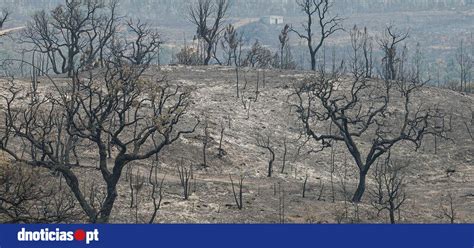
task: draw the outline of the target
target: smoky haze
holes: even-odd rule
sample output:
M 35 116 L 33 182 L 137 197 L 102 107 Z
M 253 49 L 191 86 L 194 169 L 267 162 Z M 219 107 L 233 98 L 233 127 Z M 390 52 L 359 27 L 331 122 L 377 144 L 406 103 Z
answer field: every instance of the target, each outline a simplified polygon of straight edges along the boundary
M 474 223 L 472 203 L 474 190 L 474 138 L 474 11 L 473 0 L 432 1 L 374 0 L 252 0 L 0 0 L 0 223 L 351 223 Z
M 340 14 L 367 13 L 372 13 L 404 11 L 451 10 L 465 10 L 473 7 L 474 0 L 338 0 L 334 2 L 334 7 Z M 119 2 L 123 11 L 128 15 L 146 17 L 150 19 L 163 19 L 183 16 L 183 10 L 187 9 L 190 2 L 189 0 L 123 0 Z M 254 17 L 264 15 L 273 15 L 296 16 L 300 15 L 298 6 L 294 0 L 231 0 L 231 15 L 234 17 Z M 45 8 L 50 9 L 61 3 L 61 0 L 2 0 L 2 5 L 8 7 L 14 8 L 18 15 L 29 15 L 31 12 Z
M 379 36 L 388 25 L 395 25 L 398 29 L 409 31 L 410 36 L 405 45 L 412 49 L 419 43 L 427 65 L 441 64 L 446 72 L 446 77 L 450 70 L 448 66 L 453 63 L 455 52 L 461 40 L 468 41 L 472 39 L 474 12 L 474 0 L 338 0 L 333 2 L 332 14 L 342 16 L 345 32 L 339 32 L 325 42 L 325 46 L 328 50 L 335 49 L 336 56 L 340 59 L 344 59 L 349 43 L 347 31 L 355 25 L 359 27 L 367 27 L 370 33 L 375 36 Z M 283 26 L 287 24 L 299 29 L 305 18 L 295 0 L 230 0 L 230 7 L 228 17 L 224 22 L 233 24 L 242 35 L 247 48 L 257 40 L 274 51 L 278 50 L 279 43 L 278 36 Z M 138 18 L 156 28 L 160 33 L 166 45 L 161 57 L 163 63 L 170 63 L 180 48 L 191 41 L 196 37 L 195 28 L 189 21 L 187 14 L 192 1 L 188 0 L 119 0 L 119 13 L 126 18 Z M 41 10 L 50 10 L 64 1 L 60 0 L 1 0 L 1 7 L 14 10 L 12 14 L 12 20 L 5 25 L 12 27 L 23 26 L 29 21 L 32 14 Z M 294 52 L 295 59 L 300 68 L 308 68 L 308 61 L 305 55 L 304 42 L 292 33 L 290 42 Z M 282 16 L 282 24 L 266 23 L 265 17 L 271 15 Z M 2 53 L 9 53 L 8 49 Z

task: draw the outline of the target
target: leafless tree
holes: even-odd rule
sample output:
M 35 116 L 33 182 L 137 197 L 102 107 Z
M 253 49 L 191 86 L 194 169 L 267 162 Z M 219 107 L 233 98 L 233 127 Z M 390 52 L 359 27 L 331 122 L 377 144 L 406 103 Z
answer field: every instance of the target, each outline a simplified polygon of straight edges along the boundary
M 158 57 L 159 53 L 159 49 L 163 42 L 161 40 L 159 33 L 155 31 L 148 24 L 142 23 L 139 19 L 135 21 L 131 20 L 127 21 L 127 26 L 131 35 L 134 39 L 125 41 L 124 44 L 116 44 L 114 52 L 119 53 L 122 58 L 126 60 L 129 64 L 136 65 L 150 64 Z
M 302 192 L 302 197 L 304 198 L 306 197 L 307 185 L 309 177 L 308 173 L 307 175 L 306 173 L 305 178 L 303 183 Z
M 35 92 L 16 84 L 14 78 L 7 78 L 9 83 L 2 92 L 2 97 L 5 107 L 2 113 L 6 122 L 1 132 L 0 148 L 16 161 L 23 164 L 46 168 L 59 173 L 63 176 L 78 202 L 91 222 L 108 222 L 118 194 L 117 189 L 124 167 L 135 161 L 145 160 L 154 156 L 179 139 L 181 135 L 194 132 L 198 124 L 190 128 L 179 125 L 189 105 L 189 91 L 179 86 L 174 86 L 161 79 L 153 80 L 143 78 L 143 71 L 151 65 L 142 60 L 142 64 L 132 64 L 126 55 L 134 52 L 120 49 L 121 53 L 113 52 L 107 57 L 104 70 L 94 74 L 92 70 L 81 74 L 76 70 L 71 81 L 64 87 L 59 87 L 55 81 L 50 79 L 55 90 L 51 92 Z M 106 187 L 106 197 L 99 209 L 93 208 L 84 195 L 80 187 L 80 180 L 75 171 L 76 167 L 90 167 L 79 162 L 73 155 L 78 143 L 87 143 L 99 159 L 99 169 Z M 113 148 L 112 160 L 108 160 L 107 140 L 111 141 Z M 26 151 L 19 151 L 17 144 L 23 144 Z M 30 98 L 25 99 L 20 96 L 24 93 L 30 94 Z M 138 36 L 127 37 L 138 40 Z M 151 140 L 155 137 L 156 144 Z
M 286 203 L 285 194 L 286 196 L 285 188 L 282 182 L 279 182 L 278 184 L 278 188 L 279 206 L 279 223 L 281 224 L 285 224 L 286 220 Z
M 459 47 L 456 53 L 456 61 L 458 65 L 459 74 L 460 78 L 460 91 L 462 91 L 467 92 L 469 88 L 468 89 L 469 77 L 470 75 L 474 64 L 473 60 L 472 55 L 470 56 L 467 49 L 466 48 L 462 39 L 459 46 Z
M 222 145 L 225 133 L 225 127 L 224 123 L 221 123 L 221 129 L 219 142 L 218 155 L 219 158 L 223 158 L 226 154 L 225 150 L 222 147 Z
M 35 13 L 23 33 L 21 42 L 33 45 L 34 50 L 46 55 L 52 67 L 53 73 L 60 74 L 67 73 L 70 78 L 75 70 L 92 65 L 97 59 L 104 60 L 104 51 L 108 43 L 116 32 L 119 19 L 116 12 L 117 6 L 117 1 L 115 0 L 106 5 L 101 1 L 93 0 L 68 0 L 48 13 L 43 10 Z
M 203 151 L 202 149 L 203 156 L 203 162 L 202 166 L 204 167 L 208 167 L 207 158 L 207 150 L 210 140 L 209 127 L 209 123 L 207 119 L 206 119 L 204 123 L 204 127 L 203 132 L 204 130 L 203 143 Z
M 421 48 L 421 44 L 418 42 L 417 41 L 414 54 L 412 60 L 413 68 L 413 72 L 415 80 L 422 81 L 423 81 L 424 63 L 424 56 Z
M 152 187 L 150 194 L 151 197 L 153 202 L 153 212 L 148 223 L 153 224 L 156 218 L 158 212 L 161 207 L 161 205 L 163 198 L 163 186 L 166 175 L 164 175 L 160 182 L 158 179 L 158 170 L 157 166 L 151 166 L 149 174 L 148 181 L 149 183 Z
M 371 78 L 373 74 L 373 39 L 369 34 L 367 28 L 368 27 L 365 27 L 363 33 L 362 39 L 363 43 L 362 48 L 364 56 L 365 64 L 365 74 L 366 78 Z
M 330 175 L 331 193 L 331 197 L 333 204 L 335 201 L 336 197 L 334 181 L 334 175 L 336 170 L 335 157 L 335 149 L 334 145 L 332 146 L 331 147 L 331 158 Z
M 345 206 L 347 203 L 347 202 L 350 198 L 350 194 L 348 191 L 348 187 L 347 183 L 349 175 L 349 168 L 347 155 L 344 156 L 344 161 L 341 167 L 338 171 L 339 181 L 339 183 L 342 195 L 343 195 L 343 199 Z
M 371 194 L 375 200 L 374 201 L 375 203 L 380 205 L 384 204 L 384 196 L 385 198 L 384 191 L 384 174 L 387 170 L 387 169 L 384 164 L 381 165 L 382 162 L 379 160 L 375 166 L 375 169 L 373 173 L 373 177 L 375 182 L 376 182 L 375 187 L 371 190 Z M 384 161 L 385 164 L 388 161 Z
M 280 69 L 283 69 L 284 65 L 284 55 L 285 49 L 289 44 L 289 37 L 290 27 L 287 23 L 281 31 L 280 36 L 279 34 L 280 50 Z
M 232 24 L 228 24 L 225 29 L 225 31 L 221 40 L 221 45 L 224 51 L 226 64 L 227 66 L 231 66 L 234 62 L 236 58 L 238 55 L 238 49 L 240 45 L 242 42 L 242 35 L 237 32 L 235 28 Z
M 273 147 L 271 143 L 271 136 L 269 135 L 263 135 L 259 134 L 257 138 L 257 146 L 261 148 L 266 149 L 270 154 L 270 159 L 268 163 L 268 172 L 267 176 L 270 177 L 272 177 L 273 169 L 273 164 L 275 160 L 275 152 Z
M 251 103 L 247 96 L 245 95 L 248 84 L 247 76 L 245 71 L 243 72 L 244 78 L 243 76 L 245 84 L 244 83 L 243 87 L 239 87 L 239 83 L 237 83 L 237 87 L 238 91 L 237 92 L 239 96 L 240 94 L 240 100 L 243 106 L 244 111 L 245 110 L 250 109 L 250 105 Z M 236 68 L 237 78 L 239 78 L 238 75 L 240 75 L 238 68 L 237 66 Z M 237 79 L 237 82 L 239 82 L 239 79 Z
M 331 146 L 331 141 L 340 141 L 344 143 L 352 156 L 359 170 L 359 183 L 352 200 L 356 202 L 360 202 L 365 191 L 366 177 L 371 167 L 377 160 L 381 156 L 390 150 L 394 146 L 403 141 L 411 142 L 416 148 L 420 148 L 423 138 L 428 135 L 437 135 L 443 137 L 449 129 L 446 115 L 437 107 L 424 108 L 412 106 L 411 98 L 414 93 L 423 87 L 426 82 L 418 82 L 414 80 L 407 82 L 406 87 L 401 88 L 388 79 L 382 84 L 367 80 L 356 73 L 350 80 L 341 78 L 338 74 L 330 73 L 320 70 L 318 75 L 310 77 L 304 82 L 295 86 L 296 105 L 299 116 L 308 136 L 322 143 L 323 147 Z M 397 91 L 400 93 L 403 106 L 400 111 L 394 111 L 389 107 L 397 101 L 392 94 Z M 360 141 L 365 138 L 372 141 L 370 147 L 364 156 Z M 321 127 L 332 125 L 336 126 L 336 132 L 324 132 Z M 348 86 L 348 90 L 337 90 L 338 88 Z
M 184 200 L 188 200 L 191 193 L 191 180 L 193 177 L 193 171 L 192 166 L 188 168 L 185 166 L 183 162 L 181 162 L 181 166 L 180 164 L 177 169 L 180 180 L 181 185 L 183 189 L 183 194 Z
M 360 223 L 361 222 L 360 215 L 360 207 L 359 203 L 352 203 L 353 209 L 353 217 L 351 219 L 351 223 L 356 224 L 356 223 Z
M 259 96 L 261 94 L 260 87 L 260 70 L 257 70 L 257 78 L 256 82 L 255 93 L 254 102 L 258 102 Z M 265 71 L 263 69 L 263 81 L 265 76 Z
M 133 208 L 135 205 L 135 188 L 133 184 L 134 182 L 134 167 L 132 166 L 128 166 L 126 170 L 126 180 L 127 180 L 129 184 L 130 196 L 130 208 Z
M 222 31 L 225 19 L 227 15 L 229 4 L 228 0 L 196 0 L 190 6 L 188 15 L 191 23 L 196 26 L 197 30 L 196 33 L 199 38 L 204 40 L 206 44 L 206 55 L 204 61 L 204 65 L 209 65 L 211 58 L 212 60 L 213 51 L 214 47 L 218 44 L 219 37 Z
M 9 9 L 5 8 L 3 8 L 0 14 L 0 30 L 2 30 L 5 23 L 8 21 L 11 14 L 11 11 Z
M 440 207 L 442 212 L 443 218 L 448 218 L 451 224 L 455 224 L 456 223 L 457 215 L 457 211 L 455 201 L 455 197 L 454 197 L 452 192 L 449 192 L 442 200 L 440 204 Z
M 135 221 L 137 224 L 140 222 L 138 213 L 141 201 L 140 194 L 144 188 L 145 182 L 145 177 L 140 174 L 141 173 L 139 169 L 135 170 L 134 171 L 132 166 L 129 182 L 131 198 L 131 204 L 130 209 L 134 210 L 135 212 Z
M 223 36 L 221 40 L 221 46 L 224 51 L 226 65 L 228 66 L 235 65 L 236 81 L 236 86 L 237 98 L 240 98 L 240 92 L 239 85 L 240 75 L 239 70 L 242 64 L 242 58 L 241 60 L 243 41 L 243 36 L 237 32 L 235 28 L 232 24 L 228 24 L 225 29 Z
M 195 48 L 191 47 L 185 46 L 176 54 L 176 63 L 184 65 L 198 65 L 202 64 L 202 62 L 198 52 Z
M 239 210 L 242 210 L 243 208 L 243 185 L 244 177 L 245 176 L 241 175 L 238 182 L 238 194 L 235 189 L 235 184 L 233 180 L 231 175 L 229 175 L 232 187 L 232 190 L 234 197 L 235 202 Z
M 293 28 L 291 30 L 297 34 L 302 39 L 306 40 L 311 59 L 311 70 L 317 70 L 316 61 L 316 56 L 318 52 L 322 47 L 326 39 L 338 31 L 342 30 L 341 21 L 342 23 L 342 19 L 336 15 L 334 17 L 330 12 L 333 6 L 331 1 L 327 0 L 297 0 L 297 3 L 303 13 L 305 14 L 306 20 L 302 25 L 304 31 L 301 32 Z
M 390 80 L 396 80 L 399 75 L 397 69 L 399 65 L 400 59 L 398 52 L 398 45 L 409 37 L 409 32 L 397 32 L 393 26 L 388 26 L 382 36 L 378 41 L 384 55 L 382 59 L 382 63 L 383 67 L 382 69 L 383 75 L 382 75 L 385 79 Z
M 372 78 L 373 64 L 373 47 L 372 40 L 368 33 L 367 28 L 362 31 L 355 25 L 349 33 L 351 38 L 351 45 L 352 49 L 351 58 L 351 63 L 352 67 L 351 69 L 352 73 L 361 73 L 364 77 L 368 78 Z
M 325 185 L 322 179 L 320 177 L 319 179 L 319 192 L 317 200 L 320 201 L 323 199 L 324 192 L 325 188 Z
M 263 68 L 267 68 L 274 64 L 273 59 L 272 53 L 269 49 L 265 47 L 257 40 L 253 43 L 252 47 L 247 51 L 247 52 L 243 61 L 242 62 L 242 66 L 251 67 Z
M 474 134 L 472 130 L 472 129 L 474 126 L 474 112 L 472 109 L 470 112 L 471 115 L 470 120 L 467 120 L 463 121 L 466 128 L 466 130 L 469 135 L 472 141 L 473 140 L 474 142 Z
M 282 167 L 281 172 L 282 174 L 285 173 L 287 159 L 288 151 L 288 140 L 286 136 L 285 136 L 283 140 L 283 151 L 284 149 L 283 153 L 282 162 Z
M 79 221 L 82 216 L 78 210 L 76 202 L 70 191 L 60 185 L 54 185 L 50 182 L 59 180 L 47 175 L 38 168 L 17 167 L 13 165 L 3 164 L 0 165 L 0 222 L 5 223 L 22 223 L 26 224 L 43 223 L 65 223 Z M 40 177 L 47 178 L 52 181 L 46 183 L 41 181 Z
M 395 164 L 390 157 L 390 152 L 384 162 L 376 164 L 373 175 L 375 183 L 376 189 L 371 192 L 375 199 L 372 203 L 379 213 L 385 210 L 389 213 L 390 224 L 395 224 L 396 222 L 395 214 L 399 211 L 406 200 L 405 183 L 405 179 L 404 170 L 406 166 Z
M 293 60 L 290 47 L 290 36 L 291 26 L 287 24 L 284 27 L 281 31 L 279 36 L 280 48 L 279 60 L 280 60 L 279 68 L 282 69 L 292 69 L 296 68 L 295 62 Z M 278 59 L 273 59 L 276 61 L 274 61 L 276 64 L 277 60 Z M 277 68 L 277 66 L 274 67 Z

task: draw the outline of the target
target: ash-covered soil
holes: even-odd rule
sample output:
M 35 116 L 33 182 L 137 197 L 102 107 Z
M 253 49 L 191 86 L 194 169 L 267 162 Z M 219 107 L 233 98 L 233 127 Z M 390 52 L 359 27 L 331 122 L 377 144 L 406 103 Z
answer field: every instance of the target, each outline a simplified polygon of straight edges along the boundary
M 319 144 L 301 136 L 301 127 L 292 104 L 293 84 L 305 78 L 311 72 L 270 70 L 257 72 L 253 69 L 242 69 L 240 86 L 245 97 L 237 98 L 234 68 L 221 67 L 197 67 L 172 66 L 148 71 L 148 76 L 165 75 L 172 84 L 179 84 L 192 90 L 192 102 L 184 125 L 192 126 L 196 118 L 208 122 L 210 138 L 207 153 L 207 167 L 203 167 L 202 152 L 205 126 L 201 124 L 195 133 L 185 136 L 161 153 L 159 157 L 160 177 L 165 176 L 162 206 L 156 219 L 155 223 L 278 223 L 282 222 L 289 223 L 386 223 L 388 219 L 386 212 L 377 213 L 370 203 L 373 199 L 367 191 L 362 203 L 355 205 L 345 200 L 344 190 L 350 199 L 356 185 L 358 170 L 344 144 L 335 144 L 333 149 L 335 169 L 331 181 L 331 148 L 318 152 L 310 152 L 320 148 Z M 438 149 L 435 153 L 434 137 L 426 137 L 422 148 L 416 151 L 412 144 L 402 143 L 393 148 L 392 156 L 395 160 L 408 163 L 407 176 L 407 199 L 398 216 L 400 223 L 431 223 L 448 222 L 442 210 L 447 194 L 453 194 L 457 213 L 456 222 L 474 223 L 474 142 L 468 131 L 474 132 L 473 120 L 474 97 L 445 89 L 426 87 L 413 98 L 414 106 L 437 106 L 453 115 L 450 140 L 436 140 Z M 152 210 L 152 202 L 149 196 L 151 188 L 146 182 L 138 197 L 138 211 L 130 207 L 129 184 L 123 175 L 111 221 L 117 223 L 147 222 Z M 191 187 L 192 193 L 189 200 L 184 201 L 177 168 L 182 163 L 188 167 L 192 166 L 194 174 Z M 267 178 L 269 154 L 266 150 L 258 147 L 256 139 L 259 134 L 269 135 L 276 154 L 273 178 Z M 242 211 L 236 207 L 229 176 L 237 182 L 240 175 L 244 175 L 244 205 Z M 98 171 L 93 170 L 77 169 L 83 181 L 100 183 L 101 179 Z M 149 160 L 131 165 L 146 178 L 153 161 Z M 225 127 L 222 146 L 225 156 L 218 156 L 221 128 Z M 306 197 L 302 198 L 302 189 L 306 176 L 308 179 Z M 287 147 L 284 172 L 282 170 L 285 142 Z M 257 78 L 259 82 L 259 94 L 256 100 Z M 368 192 L 373 185 L 373 181 L 369 178 Z M 368 147 L 370 140 L 364 140 L 362 145 Z M 90 157 L 93 164 L 91 154 L 82 154 L 85 158 Z M 51 87 L 46 82 L 40 87 Z M 448 175 L 447 170 L 456 171 Z M 339 90 L 347 89 L 342 85 Z

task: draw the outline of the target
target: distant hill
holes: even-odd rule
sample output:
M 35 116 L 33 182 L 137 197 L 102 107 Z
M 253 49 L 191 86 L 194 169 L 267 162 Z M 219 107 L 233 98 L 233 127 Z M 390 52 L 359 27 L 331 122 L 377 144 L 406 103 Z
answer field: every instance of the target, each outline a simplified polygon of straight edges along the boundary
M 338 0 L 333 2 L 337 11 L 343 13 L 376 12 L 405 11 L 427 10 L 453 8 L 472 8 L 474 4 L 474 0 L 374 0 Z M 151 19 L 161 19 L 183 17 L 184 10 L 191 1 L 187 0 L 121 0 L 121 6 L 125 13 L 134 13 L 134 15 Z M 232 16 L 237 17 L 253 17 L 265 15 L 282 15 L 291 16 L 299 14 L 300 9 L 296 4 L 296 0 L 231 0 L 231 6 Z M 18 16 L 25 17 L 29 15 L 33 12 L 42 9 L 51 9 L 64 0 L 2 0 L 2 7 L 12 8 Z

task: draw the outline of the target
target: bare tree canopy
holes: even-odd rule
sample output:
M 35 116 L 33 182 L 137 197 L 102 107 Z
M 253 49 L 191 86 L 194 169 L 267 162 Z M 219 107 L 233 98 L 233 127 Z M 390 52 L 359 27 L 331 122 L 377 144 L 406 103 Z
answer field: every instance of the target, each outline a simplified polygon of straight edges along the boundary
M 225 56 L 226 65 L 228 66 L 232 65 L 233 61 L 236 66 L 238 62 L 237 60 L 241 61 L 240 60 L 238 52 L 238 48 L 242 45 L 242 34 L 239 34 L 235 28 L 232 24 L 228 24 L 225 29 L 224 36 L 223 34 L 223 38 L 221 41 L 221 45 L 224 51 L 226 58 Z
M 188 14 L 190 22 L 197 27 L 196 34 L 199 39 L 203 39 L 206 44 L 206 56 L 204 60 L 204 65 L 209 65 L 211 58 L 212 60 L 213 50 L 218 45 L 219 37 L 224 27 L 224 23 L 229 8 L 229 4 L 228 0 L 195 0 L 189 8 L 189 12 Z
M 62 187 L 61 179 L 54 178 L 51 174 L 48 176 L 46 172 L 38 168 L 31 168 L 9 164 L 4 164 L 4 157 L 0 156 L 0 171 L 0 219 L 6 223 L 23 223 L 27 224 L 36 223 L 69 223 L 80 220 L 82 216 L 76 209 L 77 202 L 72 194 L 66 188 Z
M 279 46 L 280 51 L 279 60 L 280 58 L 280 63 L 279 65 L 280 69 L 292 69 L 296 68 L 295 61 L 294 63 L 290 47 L 290 33 L 291 29 L 290 25 L 286 24 L 283 28 L 280 33 L 279 37 L 280 48 Z
M 10 10 L 5 8 L 3 9 L 2 10 L 0 14 L 0 30 L 2 30 L 4 25 L 8 20 L 11 14 Z
M 343 142 L 352 156 L 359 171 L 359 183 L 352 200 L 357 203 L 361 201 L 365 191 L 366 177 L 371 167 L 377 160 L 381 156 L 390 150 L 395 145 L 403 141 L 412 143 L 418 149 L 425 136 L 429 135 L 444 136 L 449 127 L 449 119 L 437 106 L 413 109 L 412 104 L 412 97 L 425 83 L 411 80 L 405 84 L 398 84 L 388 80 L 382 84 L 367 80 L 362 74 L 356 74 L 351 78 L 345 78 L 337 73 L 330 73 L 320 70 L 318 75 L 308 78 L 303 84 L 295 85 L 296 107 L 301 121 L 308 136 L 322 143 L 324 147 L 331 146 L 332 142 Z M 368 139 L 371 143 L 370 149 L 361 149 L 361 143 Z M 336 127 L 336 131 L 332 132 L 324 131 L 324 125 Z M 402 104 L 401 111 L 395 111 L 390 107 L 397 104 Z M 396 93 L 401 96 L 400 100 L 396 98 Z
M 36 88 L 18 85 L 13 77 L 3 78 L 10 83 L 4 87 L 2 97 L 5 108 L 3 114 L 6 121 L 0 142 L 0 149 L 6 153 L 17 162 L 37 167 L 42 167 L 61 174 L 88 218 L 90 222 L 108 222 L 117 196 L 117 185 L 121 177 L 124 167 L 134 161 L 145 160 L 161 152 L 163 148 L 172 144 L 184 134 L 193 132 L 197 125 L 189 127 L 178 125 L 184 117 L 189 104 L 189 91 L 179 86 L 173 86 L 163 78 L 152 80 L 143 78 L 143 73 L 150 65 L 150 60 L 154 55 L 157 35 L 141 24 L 135 25 L 129 22 L 128 26 L 135 31 L 132 36 L 126 37 L 130 44 L 125 40 L 106 44 L 111 46 L 111 53 L 105 57 L 104 70 L 95 73 L 90 70 L 85 73 L 74 70 L 71 82 L 64 87 L 60 87 L 53 81 L 56 91 L 49 93 L 39 92 Z M 90 146 L 98 161 L 98 167 L 106 187 L 106 196 L 99 206 L 94 205 L 81 188 L 81 179 L 76 173 L 75 168 L 93 168 L 76 155 L 80 145 Z M 15 144 L 23 144 L 21 148 Z
M 306 17 L 306 21 L 302 25 L 304 31 L 299 31 L 293 27 L 292 30 L 294 32 L 302 39 L 306 40 L 311 60 L 311 69 L 316 71 L 316 56 L 318 52 L 323 46 L 325 40 L 336 32 L 342 30 L 341 23 L 343 19 L 336 15 L 334 17 L 330 12 L 332 8 L 332 1 L 326 0 L 298 0 L 297 3 Z
M 116 31 L 119 18 L 116 13 L 117 5 L 117 1 L 115 0 L 106 5 L 102 1 L 92 0 L 69 0 L 54 9 L 49 13 L 43 10 L 35 13 L 23 33 L 22 38 L 22 42 L 33 46 L 33 50 L 47 55 L 55 74 L 62 74 L 66 73 L 71 78 L 73 74 L 73 71 L 93 64 L 97 60 L 104 60 L 104 50 Z M 80 57 L 80 63 L 76 62 Z

